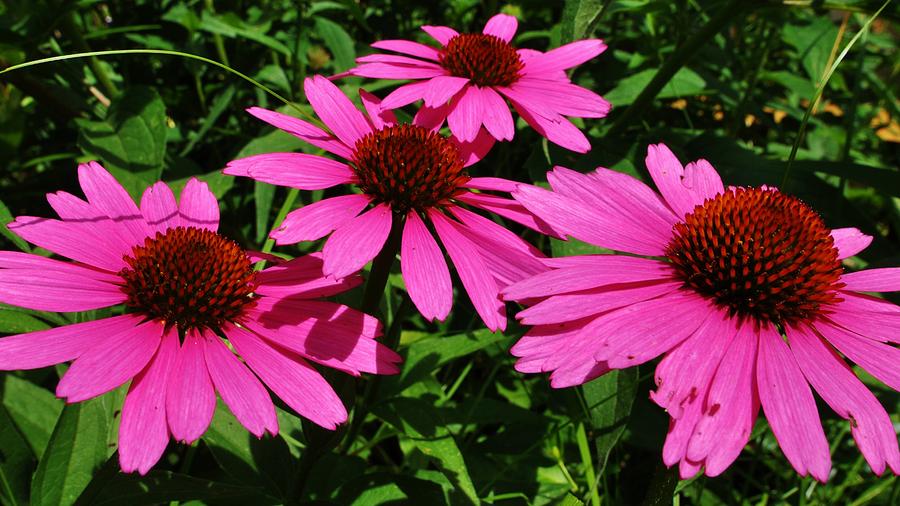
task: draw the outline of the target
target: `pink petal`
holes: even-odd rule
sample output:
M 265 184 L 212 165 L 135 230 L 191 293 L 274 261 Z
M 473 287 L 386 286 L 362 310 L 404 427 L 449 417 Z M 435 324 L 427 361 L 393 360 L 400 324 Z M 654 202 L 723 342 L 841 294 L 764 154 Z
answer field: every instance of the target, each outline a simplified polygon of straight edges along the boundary
M 364 213 L 340 225 L 326 242 L 323 248 L 324 268 L 324 273 L 335 278 L 341 278 L 359 271 L 380 252 L 386 241 L 391 229 L 393 216 L 391 209 L 387 204 L 381 203 Z
M 204 356 L 204 337 L 198 330 L 189 330 L 177 354 L 177 358 L 169 376 L 166 397 L 166 410 L 168 423 L 173 437 L 176 441 L 191 444 L 205 432 L 211 421 L 216 405 L 216 396 Z
M 108 219 L 104 213 L 87 202 L 69 193 L 61 191 L 56 193 L 48 193 L 47 198 L 48 202 L 61 219 L 68 221 L 107 221 Z
M 474 140 L 470 142 L 462 142 L 454 137 L 450 137 L 450 141 L 456 144 L 465 167 L 467 167 L 483 159 L 494 145 L 495 141 L 492 135 L 483 129 L 479 129 Z
M 545 76 L 550 73 L 571 68 L 583 63 L 602 53 L 608 47 L 601 39 L 584 39 L 567 44 L 530 59 L 526 63 L 521 74 L 538 77 Z
M 386 109 L 396 109 L 412 103 L 420 99 L 422 99 L 429 85 L 428 81 L 410 83 L 399 87 L 385 97 L 382 102 L 382 107 Z
M 515 130 L 514 122 L 509 107 L 503 98 L 493 89 L 489 87 L 480 88 L 483 110 L 483 122 L 486 129 L 492 136 L 498 140 L 512 140 L 514 136 Z
M 256 279 L 258 285 L 254 292 L 259 295 L 279 298 L 290 296 L 300 298 L 308 298 L 329 297 L 346 291 L 362 283 L 362 278 L 358 276 L 349 276 L 338 280 L 325 276 L 322 272 L 323 261 L 320 254 L 312 254 L 299 257 L 264 270 L 258 273 Z
M 137 206 L 122 185 L 105 169 L 96 162 L 87 163 L 78 166 L 78 174 L 79 182 L 90 204 L 103 212 L 111 219 L 119 225 L 119 230 L 131 244 L 141 243 L 149 235 L 151 230 Z
M 688 405 L 679 418 L 670 418 L 668 433 L 664 443 L 662 455 L 664 464 L 670 467 L 676 463 L 684 463 L 687 450 L 696 427 L 702 416 L 702 402 L 695 402 Z M 694 466 L 689 462 L 683 467 L 679 465 L 679 477 L 683 479 L 688 478 L 691 472 L 695 472 Z M 703 390 L 697 393 L 698 398 L 705 398 L 709 385 L 703 385 Z
M 879 341 L 900 344 L 900 307 L 884 300 L 862 294 L 858 294 L 851 292 L 841 292 L 842 301 L 827 314 L 828 319 L 849 330 L 862 336 Z
M 887 464 L 895 474 L 900 473 L 900 451 L 891 420 L 886 411 L 874 396 L 859 380 L 842 359 L 815 334 L 804 328 L 791 328 L 788 333 L 792 351 L 805 376 L 828 405 L 843 418 L 851 421 L 851 432 L 860 450 L 875 473 L 881 476 Z
M 681 287 L 683 283 L 679 281 L 668 281 L 666 282 L 645 282 L 610 285 L 581 292 L 552 296 L 518 313 L 516 317 L 525 325 L 546 325 L 567 322 L 619 308 L 635 303 L 665 295 L 674 291 Z
M 538 92 L 525 88 L 509 86 L 510 87 L 493 87 L 493 89 L 508 99 L 514 106 L 518 104 L 517 110 L 526 109 L 529 113 L 541 118 L 546 122 L 554 123 L 558 123 L 563 119 L 562 116 L 542 100 L 542 95 Z
M 372 129 L 363 115 L 343 93 L 338 87 L 322 76 L 315 76 L 304 81 L 304 89 L 308 100 L 319 117 L 344 144 L 351 147 L 355 145 L 358 140 L 370 133 Z
M 437 107 L 446 103 L 469 83 L 469 79 L 461 77 L 447 76 L 442 75 L 428 80 L 428 85 L 425 90 L 423 97 L 425 105 L 429 107 Z
M 466 142 L 474 140 L 480 129 L 483 119 L 483 107 L 481 98 L 481 94 L 476 86 L 468 86 L 458 97 L 455 104 L 451 104 L 451 110 L 447 118 L 449 128 L 454 135 L 461 141 Z
M 831 324 L 817 322 L 816 330 L 836 348 L 849 359 L 857 364 L 868 373 L 895 390 L 900 390 L 900 370 L 897 366 L 900 362 L 900 349 L 863 337 Z
M 422 220 L 414 210 L 407 214 L 401 242 L 401 271 L 411 300 L 426 320 L 431 321 L 435 319 L 443 321 L 451 310 L 453 294 L 449 270 L 441 250 Z
M 760 399 L 766 417 L 783 452 L 797 472 L 804 476 L 809 474 L 822 483 L 827 480 L 831 467 L 829 448 L 812 394 L 808 384 L 798 366 L 795 358 L 776 330 L 769 328 L 762 328 L 759 337 L 759 356 L 757 362 L 757 380 Z
M 417 62 L 413 64 L 387 63 L 380 62 L 366 63 L 362 63 L 350 71 L 352 75 L 377 79 L 428 79 L 447 74 L 444 69 L 426 62 L 412 59 L 410 57 L 409 62 Z
M 563 239 L 565 235 L 555 230 L 548 224 L 533 214 L 517 201 L 488 194 L 466 192 L 455 196 L 456 200 L 501 216 L 541 233 Z M 492 178 L 472 178 L 476 179 L 494 179 Z
M 121 282 L 120 278 L 106 273 L 94 271 L 71 263 L 66 270 L 18 269 L 0 269 L 0 302 L 36 310 L 68 312 L 84 311 L 107 307 L 124 302 L 127 296 L 116 282 Z
M 77 222 L 69 221 L 65 222 L 51 219 L 25 216 L 18 216 L 15 221 L 6 225 L 10 230 L 29 242 L 63 256 L 89 265 L 113 272 L 117 272 L 126 266 L 122 256 L 130 252 L 130 244 L 125 243 L 106 223 Z
M 554 370 L 550 376 L 551 387 L 557 389 L 581 385 L 599 377 L 611 371 L 607 364 L 594 361 L 589 355 L 583 354 L 579 355 L 575 355 L 572 359 L 562 366 Z
M 168 443 L 169 435 L 166 420 L 166 387 L 178 350 L 178 331 L 173 327 L 162 338 L 156 354 L 147 367 L 134 378 L 125 399 L 122 409 L 118 449 L 120 466 L 123 472 L 130 473 L 136 471 L 143 475 L 147 473 L 163 454 Z
M 847 285 L 842 289 L 846 290 L 864 292 L 887 292 L 900 291 L 900 268 L 877 268 L 843 274 L 839 280 Z
M 558 294 L 574 292 L 613 284 L 663 280 L 671 280 L 673 272 L 667 263 L 656 260 L 620 255 L 601 255 L 588 265 L 558 269 L 543 273 L 505 288 L 502 292 L 506 300 L 520 300 L 535 297 L 545 297 Z
M 363 56 L 356 59 L 356 62 L 360 64 L 387 64 L 393 66 L 406 68 L 439 70 L 443 73 L 443 69 L 438 63 L 432 62 L 428 62 L 417 59 L 404 56 L 377 53 Z
M 585 118 L 603 118 L 608 114 L 612 107 L 608 101 L 599 95 L 589 90 L 571 83 L 538 79 L 523 78 L 509 87 L 529 96 L 528 105 L 534 101 L 542 103 L 546 107 L 561 115 Z
M 532 102 L 527 105 L 513 100 L 512 104 L 521 117 L 536 131 L 550 141 L 564 148 L 580 153 L 587 153 L 591 148 L 590 142 L 578 128 L 569 121 L 561 116 L 557 116 L 552 119 L 546 119 L 532 109 L 536 103 Z
M 449 103 L 435 108 L 424 106 L 420 107 L 413 119 L 413 124 L 435 132 L 439 132 L 443 124 L 446 119 L 450 109 Z M 463 144 L 457 141 L 457 146 L 461 148 Z M 461 153 L 461 157 L 465 160 L 466 158 L 465 154 Z M 455 139 L 451 136 L 451 142 Z
M 715 170 L 707 161 L 701 160 L 689 166 L 690 171 L 684 168 L 668 147 L 663 144 L 649 146 L 645 163 L 650 174 L 665 199 L 679 219 L 692 212 L 697 205 L 701 205 L 706 200 L 724 192 L 722 182 Z
M 96 345 L 105 341 L 107 337 L 131 332 L 140 322 L 142 318 L 132 315 L 122 315 L 114 317 L 80 323 L 49 329 L 0 338 L 0 370 L 16 370 L 41 368 L 75 359 Z
M 588 318 L 556 325 L 540 325 L 532 327 L 510 350 L 511 354 L 519 358 L 515 366 L 516 371 L 526 373 L 538 373 L 550 371 L 549 362 L 553 361 L 560 355 L 564 354 L 588 325 L 598 318 Z
M 123 281 L 119 276 L 108 271 L 91 268 L 75 263 L 57 260 L 29 253 L 14 251 L 0 251 L 0 275 L 5 271 L 1 269 L 20 270 L 38 270 L 48 274 L 52 272 L 59 273 L 62 278 L 68 275 L 89 277 L 94 280 L 115 284 L 119 284 Z
M 291 244 L 302 241 L 310 241 L 320 239 L 351 220 L 359 214 L 370 202 L 370 197 L 360 194 L 353 194 L 329 198 L 304 206 L 289 213 L 278 228 L 273 231 L 270 235 L 278 245 Z
M 375 129 L 380 130 L 388 126 L 392 126 L 397 125 L 398 121 L 395 115 L 392 111 L 382 108 L 381 103 L 381 99 L 374 95 L 360 88 L 359 93 L 360 97 L 372 125 Z
M 323 377 L 302 359 L 294 355 L 280 352 L 267 345 L 257 336 L 239 327 L 231 327 L 226 330 L 226 334 L 234 347 L 251 368 L 270 389 L 290 407 L 302 416 L 327 429 L 333 430 L 347 419 L 347 412 L 341 400 Z
M 225 174 L 243 175 L 259 181 L 275 185 L 291 187 L 306 190 L 316 190 L 329 188 L 341 184 L 349 183 L 356 179 L 353 171 L 347 164 L 316 155 L 301 153 L 270 153 L 251 156 L 229 162 L 225 170 Z
M 516 190 L 516 189 L 520 183 L 506 179 L 494 177 L 472 177 L 462 186 L 466 188 L 493 191 L 504 192 L 508 193 Z
M 483 260 L 476 251 L 476 246 L 456 229 L 456 225 L 437 210 L 428 210 L 428 215 L 431 220 L 440 239 L 450 257 L 468 295 L 481 319 L 488 328 L 493 331 L 505 329 L 506 322 L 505 307 L 499 297 L 499 289 Z
M 98 340 L 90 349 L 86 350 L 75 360 L 57 385 L 56 395 L 71 403 L 83 401 L 103 394 L 121 385 L 139 373 L 148 363 L 158 348 L 164 328 L 159 322 L 151 320 L 134 327 L 109 334 Z
M 459 35 L 454 29 L 443 26 L 435 26 L 425 25 L 420 28 L 442 45 L 442 46 L 446 46 L 450 39 Z
M 415 42 L 404 40 L 381 40 L 370 45 L 377 49 L 392 51 L 435 61 L 439 61 L 440 52 L 435 48 Z
M 352 146 L 349 147 L 333 136 L 318 127 L 300 119 L 258 107 L 252 107 L 246 110 L 254 116 L 274 126 L 291 134 L 312 145 L 331 153 L 347 159 L 353 159 Z M 235 176 L 244 174 L 231 174 Z
M 722 473 L 738 456 L 750 438 L 759 408 L 754 372 L 756 361 L 758 337 L 752 325 L 744 325 L 738 328 L 738 332 L 724 356 L 718 368 L 706 398 L 705 409 L 702 417 L 698 422 L 687 448 L 686 458 L 698 462 L 703 461 L 706 467 L 706 475 L 716 476 Z
M 497 14 L 490 18 L 483 30 L 483 33 L 489 35 L 493 35 L 509 43 L 515 35 L 518 27 L 518 20 L 513 16 L 502 14 Z
M 859 229 L 853 228 L 832 229 L 831 235 L 834 240 L 834 246 L 839 250 L 838 258 L 842 260 L 853 256 L 862 251 L 871 244 L 873 237 L 862 233 Z
M 718 311 L 710 306 L 707 301 L 688 291 L 680 291 L 666 297 L 653 299 L 622 308 L 610 313 L 601 320 L 605 323 L 602 328 L 594 330 L 597 334 L 610 336 L 603 345 L 595 351 L 594 358 L 598 361 L 605 361 L 613 368 L 625 368 L 648 361 L 673 348 L 690 336 L 708 320 L 719 318 Z M 648 318 L 647 315 L 658 315 L 654 318 Z
M 277 434 L 279 427 L 274 406 L 268 392 L 262 384 L 217 336 L 207 335 L 204 342 L 204 356 L 209 375 L 215 387 L 222 399 L 241 424 L 256 437 L 260 438 L 267 432 L 273 435 Z
M 694 403 L 703 404 L 704 399 L 697 396 L 709 388 L 717 368 L 725 353 L 738 331 L 735 322 L 726 314 L 718 312 L 701 325 L 693 335 L 668 353 L 656 368 L 655 381 L 658 388 L 650 394 L 651 399 L 658 405 L 666 410 L 674 418 L 680 418 L 687 404 Z
M 178 208 L 174 194 L 167 184 L 162 182 L 158 182 L 146 189 L 142 196 L 140 208 L 145 220 L 150 227 L 152 232 L 164 232 L 171 228 L 175 228 L 182 225 L 182 222 L 178 212 Z
M 209 189 L 207 183 L 191 178 L 187 183 L 181 193 L 180 198 L 179 212 L 183 225 L 196 227 L 216 232 L 219 224 L 219 209 L 217 199 Z

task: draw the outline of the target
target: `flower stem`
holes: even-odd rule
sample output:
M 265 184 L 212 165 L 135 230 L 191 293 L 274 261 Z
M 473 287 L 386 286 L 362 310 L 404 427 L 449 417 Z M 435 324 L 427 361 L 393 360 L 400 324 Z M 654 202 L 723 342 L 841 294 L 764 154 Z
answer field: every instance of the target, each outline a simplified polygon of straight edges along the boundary
M 392 267 L 400 248 L 403 225 L 403 217 L 397 214 L 393 214 L 391 231 L 381 251 L 375 258 L 367 280 L 361 308 L 363 312 L 371 314 L 377 311 L 384 294 Z

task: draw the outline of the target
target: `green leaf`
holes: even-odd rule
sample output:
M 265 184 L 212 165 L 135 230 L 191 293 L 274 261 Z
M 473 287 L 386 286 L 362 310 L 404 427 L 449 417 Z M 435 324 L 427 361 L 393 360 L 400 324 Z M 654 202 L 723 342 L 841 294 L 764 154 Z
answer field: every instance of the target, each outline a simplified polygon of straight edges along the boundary
M 559 504 L 559 506 L 584 506 L 584 502 L 579 499 L 570 493 L 567 493 L 563 500 Z
M 365 506 L 387 504 L 417 504 L 438 505 L 447 503 L 441 487 L 433 482 L 419 479 L 406 474 L 370 473 L 343 484 L 334 504 L 347 504 L 353 506 Z
M 828 17 L 813 17 L 811 23 L 804 25 L 787 24 L 782 31 L 782 37 L 784 41 L 794 47 L 801 59 L 802 65 L 808 76 L 810 81 L 814 84 L 818 83 L 824 74 L 833 46 L 838 34 L 838 28 Z
M 126 504 L 130 506 L 154 505 L 174 501 L 200 500 L 209 504 L 236 505 L 255 504 L 253 505 L 278 504 L 278 500 L 266 495 L 261 488 L 242 486 L 202 479 L 167 471 L 157 471 L 153 470 L 145 476 L 119 474 L 103 488 L 101 492 L 91 501 L 91 505 L 100 506 L 107 505 L 112 506 Z
M 12 505 L 27 504 L 28 492 L 28 484 L 35 462 L 34 455 L 22 435 L 17 429 L 13 421 L 5 409 L 0 408 L 0 503 Z
M 598 456 L 597 475 L 602 475 L 610 452 L 618 441 L 625 429 L 627 421 L 631 411 L 636 392 L 638 381 L 638 367 L 634 367 L 624 370 L 614 370 L 582 386 L 586 404 L 590 409 L 591 424 Z
M 479 499 L 462 454 L 453 436 L 440 419 L 433 405 L 420 399 L 406 398 L 396 398 L 389 403 L 376 406 L 372 412 L 402 432 L 411 439 L 413 445 L 426 456 L 431 459 L 440 470 L 469 503 L 479 504 Z
M 130 88 L 112 102 L 105 121 L 75 120 L 80 128 L 78 144 L 87 153 L 102 160 L 103 164 L 135 198 L 139 198 L 145 188 L 160 179 L 166 150 L 166 123 L 165 106 L 156 89 L 139 86 Z
M 265 34 L 269 29 L 269 25 L 255 26 L 249 25 L 243 22 L 238 16 L 233 13 L 226 13 L 221 15 L 217 15 L 207 11 L 203 11 L 202 18 L 199 27 L 201 30 L 231 38 L 239 37 L 254 41 L 272 49 L 286 56 L 290 57 L 291 53 L 290 49 L 278 40 Z
M 322 17 L 316 16 L 315 21 L 316 32 L 321 36 L 325 44 L 333 55 L 335 63 L 335 70 L 340 71 L 348 70 L 354 66 L 356 54 L 353 40 L 341 26 L 326 18 Z
M 0 199 L 0 234 L 12 242 L 16 247 L 25 252 L 30 252 L 31 249 L 27 242 L 23 239 L 9 230 L 7 224 L 13 221 L 14 218 L 6 205 Z
M 14 334 L 30 332 L 47 329 L 51 326 L 36 317 L 26 313 L 14 310 L 0 308 L 0 333 Z
M 121 407 L 124 389 L 120 388 L 103 396 L 80 403 L 66 405 L 57 422 L 34 476 L 31 488 L 31 502 L 37 506 L 72 505 L 98 470 L 115 450 L 116 426 L 114 415 Z
M 192 177 L 207 183 L 211 192 L 215 195 L 217 199 L 225 195 L 234 185 L 235 177 L 228 176 L 217 170 L 209 173 L 187 177 L 168 182 L 168 184 L 176 196 L 178 197 L 186 184 Z
M 647 69 L 618 81 L 617 85 L 603 96 L 615 106 L 631 104 L 649 83 L 657 72 L 657 69 Z M 655 97 L 659 99 L 673 98 L 700 94 L 705 90 L 706 82 L 702 77 L 692 70 L 686 67 L 681 67 Z
M 256 221 L 256 242 L 259 243 L 266 239 L 269 232 L 269 218 L 275 193 L 275 186 L 258 181 L 254 181 L 254 202 Z
M 65 403 L 56 397 L 49 391 L 14 375 L 5 375 L 3 382 L 2 404 L 38 459 L 42 458 L 51 436 L 51 432 L 57 421 Z
M 608 0 L 565 0 L 565 5 L 562 16 L 562 40 L 566 43 L 581 39 L 590 34 L 603 11 L 603 6 Z
M 406 355 L 400 375 L 389 380 L 392 385 L 396 382 L 401 390 L 417 382 L 450 361 L 476 352 L 483 349 L 492 344 L 509 339 L 501 333 L 493 333 L 485 328 L 478 331 L 450 336 L 434 336 L 414 342 L 406 349 Z

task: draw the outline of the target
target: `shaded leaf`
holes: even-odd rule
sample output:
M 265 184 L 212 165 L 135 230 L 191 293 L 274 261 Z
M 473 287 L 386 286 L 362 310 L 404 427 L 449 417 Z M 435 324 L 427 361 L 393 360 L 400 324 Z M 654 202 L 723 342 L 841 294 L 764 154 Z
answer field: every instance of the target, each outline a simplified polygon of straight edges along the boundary
M 321 36 L 325 44 L 334 57 L 336 71 L 344 71 L 349 69 L 355 65 L 355 49 L 353 40 L 341 26 L 324 17 L 316 16 L 315 21 L 316 32 Z
M 602 475 L 610 452 L 624 432 L 632 407 L 636 392 L 638 381 L 638 367 L 634 367 L 624 370 L 614 370 L 582 386 L 586 404 L 590 409 L 591 432 L 594 438 L 598 457 L 597 475 Z
M 0 333 L 14 334 L 23 333 L 47 329 L 50 325 L 35 317 L 27 313 L 9 309 L 0 308 Z
M 5 375 L 3 380 L 2 403 L 11 418 L 31 448 L 37 458 L 41 459 L 64 405 L 63 401 L 57 398 L 49 391 L 14 375 Z
M 602 95 L 615 106 L 631 104 L 649 83 L 657 72 L 657 69 L 647 69 L 623 79 L 611 90 Z M 698 95 L 704 91 L 706 83 L 702 77 L 692 70 L 686 67 L 682 67 L 659 92 L 656 98 L 661 99 Z
M 209 504 L 236 505 L 252 504 L 257 505 L 278 504 L 279 501 L 269 496 L 260 488 L 242 486 L 208 480 L 171 472 L 152 470 L 144 477 L 134 474 L 117 474 L 90 503 L 94 505 L 119 505 L 126 504 L 133 506 L 153 505 L 173 501 L 199 500 Z

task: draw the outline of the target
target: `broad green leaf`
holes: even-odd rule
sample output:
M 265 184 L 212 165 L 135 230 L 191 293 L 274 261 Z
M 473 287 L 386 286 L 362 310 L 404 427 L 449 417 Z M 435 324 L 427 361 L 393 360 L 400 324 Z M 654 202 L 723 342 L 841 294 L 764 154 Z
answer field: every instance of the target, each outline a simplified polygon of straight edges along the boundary
M 393 399 L 390 403 L 378 405 L 372 410 L 375 414 L 408 436 L 417 449 L 432 460 L 469 503 L 478 504 L 479 500 L 463 456 L 453 436 L 439 417 L 437 412 L 430 403 L 418 399 L 401 397 Z
M 139 86 L 128 89 L 113 101 L 109 108 L 106 119 L 102 121 L 76 120 L 80 130 L 78 144 L 86 152 L 102 161 L 104 165 L 135 198 L 139 198 L 145 188 L 161 178 L 166 146 L 166 124 L 165 105 L 154 88 Z
M 47 329 L 50 325 L 35 317 L 27 313 L 13 310 L 0 308 L 0 333 L 13 334 L 23 333 Z
M 35 459 L 31 449 L 21 433 L 17 429 L 12 419 L 4 408 L 0 406 L 0 503 L 12 505 L 27 504 L 28 496 L 28 485 L 35 463 Z
M 439 505 L 449 503 L 441 488 L 433 482 L 415 478 L 407 474 L 370 473 L 349 481 L 341 485 L 341 489 L 335 501 L 336 504 L 347 504 L 353 506 L 364 506 L 384 504 L 416 504 Z
M 275 186 L 258 181 L 254 181 L 254 203 L 256 222 L 256 242 L 260 243 L 268 236 L 269 230 L 269 218 L 275 193 Z
M 7 228 L 7 224 L 13 221 L 14 218 L 6 205 L 0 199 L 0 234 L 12 242 L 16 247 L 25 252 L 30 252 L 31 249 L 27 242 L 12 232 Z
M 218 119 L 226 110 L 230 104 L 236 92 L 235 86 L 228 86 L 220 93 L 215 97 L 207 115 L 203 120 L 199 129 L 190 139 L 188 143 L 178 155 L 182 157 L 186 156 L 200 140 L 202 140 Z
M 49 391 L 14 375 L 6 374 L 3 379 L 2 404 L 38 459 L 42 458 L 45 449 L 50 439 L 52 432 L 63 408 L 64 402 L 56 397 Z
M 618 441 L 625 429 L 627 421 L 631 411 L 636 392 L 638 381 L 638 367 L 634 367 L 624 370 L 614 370 L 582 386 L 586 404 L 590 409 L 591 432 L 594 437 L 598 458 L 597 475 L 602 475 L 610 452 Z
M 615 106 L 631 104 L 652 79 L 656 73 L 658 69 L 647 69 L 623 79 L 611 90 L 602 95 Z M 658 99 L 663 99 L 702 94 L 707 83 L 702 77 L 692 70 L 683 66 L 662 89 L 656 97 Z
M 321 36 L 325 44 L 334 57 L 335 65 L 335 70 L 341 72 L 352 68 L 355 64 L 355 58 L 356 54 L 353 40 L 340 25 L 324 17 L 316 16 L 315 21 L 316 32 Z
M 562 15 L 562 39 L 564 43 L 570 42 L 584 38 L 589 35 L 603 10 L 604 4 L 610 3 L 606 0 L 565 0 L 565 4 Z
M 113 442 L 117 439 L 117 424 L 114 416 L 121 408 L 124 390 L 120 388 L 103 396 L 79 403 L 66 405 L 57 422 L 34 476 L 31 488 L 31 502 L 37 506 L 72 505 L 98 470 L 115 450 L 116 446 Z
M 113 506 L 126 504 L 130 506 L 138 506 L 162 504 L 174 501 L 200 500 L 208 504 L 235 505 L 256 505 L 279 504 L 278 500 L 269 496 L 260 488 L 243 486 L 208 480 L 171 472 L 152 470 L 145 477 L 134 474 L 117 474 L 90 503 L 96 506 Z
M 783 27 L 782 34 L 783 40 L 795 48 L 810 81 L 814 84 L 818 83 L 824 73 L 830 57 L 831 52 L 838 34 L 838 29 L 836 24 L 826 17 L 813 17 L 811 23 L 804 25 L 789 24 Z

